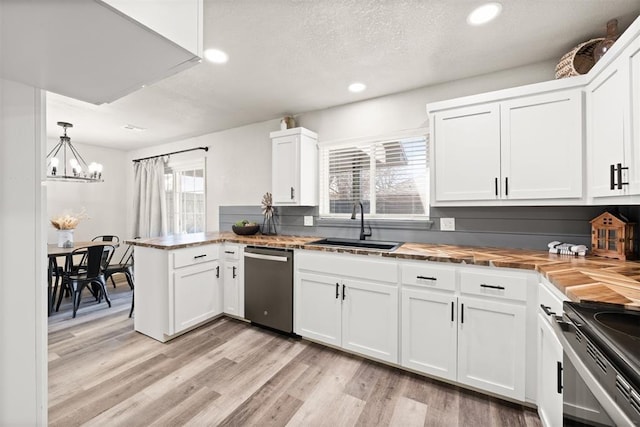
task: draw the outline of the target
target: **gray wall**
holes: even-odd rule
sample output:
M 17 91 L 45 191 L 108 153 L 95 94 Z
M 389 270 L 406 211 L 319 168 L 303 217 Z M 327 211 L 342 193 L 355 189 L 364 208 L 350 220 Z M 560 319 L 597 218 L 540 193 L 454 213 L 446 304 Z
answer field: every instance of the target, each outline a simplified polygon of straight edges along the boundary
M 413 242 L 532 249 L 546 250 L 549 242 L 554 240 L 590 246 L 590 220 L 606 210 L 613 211 L 617 209 L 632 221 L 638 222 L 640 209 L 634 206 L 622 207 L 591 206 L 585 207 L 499 207 L 431 208 L 431 220 L 420 222 L 398 221 L 388 222 L 370 221 L 365 217 L 366 224 L 371 224 L 373 231 L 372 240 L 394 240 Z M 357 238 L 359 234 L 359 221 L 318 219 L 318 207 L 279 207 L 276 221 L 278 234 L 329 237 L 344 237 Z M 219 213 L 221 231 L 229 231 L 233 223 L 239 220 L 246 219 L 262 224 L 262 217 L 259 206 L 221 206 Z M 454 217 L 456 221 L 456 232 L 439 231 L 440 217 Z M 314 227 L 303 226 L 303 215 L 314 215 Z

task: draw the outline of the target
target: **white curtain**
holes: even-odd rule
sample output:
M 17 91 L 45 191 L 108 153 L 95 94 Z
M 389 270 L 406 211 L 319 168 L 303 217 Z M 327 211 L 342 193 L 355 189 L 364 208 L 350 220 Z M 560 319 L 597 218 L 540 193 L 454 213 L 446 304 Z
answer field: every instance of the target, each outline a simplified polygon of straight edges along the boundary
M 134 236 L 147 237 L 155 237 L 167 235 L 167 212 L 165 196 L 165 189 L 164 176 L 165 162 L 163 158 L 153 158 L 155 159 L 142 160 L 134 163 L 134 228 L 133 226 Z

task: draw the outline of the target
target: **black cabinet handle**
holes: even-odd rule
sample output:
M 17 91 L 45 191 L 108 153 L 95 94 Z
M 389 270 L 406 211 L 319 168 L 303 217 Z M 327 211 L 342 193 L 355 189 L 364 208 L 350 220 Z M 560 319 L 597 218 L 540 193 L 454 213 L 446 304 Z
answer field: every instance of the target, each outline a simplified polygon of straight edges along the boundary
M 544 304 L 540 304 L 541 309 L 543 310 L 546 315 L 551 316 L 556 314 L 554 311 L 553 313 L 550 309 L 552 308 L 549 306 L 545 306 Z
M 614 190 L 616 186 L 615 181 L 615 176 L 616 170 L 615 165 L 611 164 L 610 167 L 610 190 Z
M 216 278 L 219 278 L 220 276 L 220 268 L 218 265 L 216 268 Z
M 232 278 L 236 278 L 236 268 L 238 267 L 234 266 L 232 268 Z
M 494 182 L 495 192 L 495 196 L 498 196 L 498 179 L 496 176 Z
M 501 286 L 491 285 L 484 284 L 480 284 L 480 287 L 485 288 L 496 289 L 500 290 L 504 290 L 505 288 Z
M 225 251 L 225 254 L 235 254 L 235 252 L 233 251 Z
M 464 304 L 461 304 L 461 324 L 465 323 L 464 322 Z
M 342 288 L 342 300 L 344 300 L 346 295 L 345 291 L 346 287 L 343 283 Z
M 455 319 L 454 318 L 454 305 L 455 305 L 453 301 L 451 303 L 451 320 L 453 323 Z
M 563 372 L 562 362 L 558 361 L 557 362 L 557 392 L 558 394 L 562 394 L 562 388 L 563 390 L 562 381 L 562 370 Z
M 622 171 L 624 170 L 628 170 L 628 167 L 622 167 L 622 163 L 618 163 L 617 166 L 617 177 L 618 181 L 617 186 L 618 189 L 622 189 L 624 185 L 628 185 L 630 183 L 626 182 L 623 182 L 622 177 Z
M 339 284 L 340 283 L 336 282 L 336 299 L 340 298 L 339 297 Z
M 294 187 L 291 187 L 290 190 L 290 197 L 292 201 L 294 198 L 295 192 Z
M 509 192 L 508 190 L 509 186 L 508 188 L 508 177 L 505 177 L 505 194 L 507 197 Z
M 415 277 L 418 279 L 427 280 L 433 281 L 435 281 L 438 279 L 434 277 L 423 276 L 419 275 Z
M 201 254 L 203 255 L 194 256 L 194 259 L 197 259 L 202 258 L 208 256 L 205 254 Z

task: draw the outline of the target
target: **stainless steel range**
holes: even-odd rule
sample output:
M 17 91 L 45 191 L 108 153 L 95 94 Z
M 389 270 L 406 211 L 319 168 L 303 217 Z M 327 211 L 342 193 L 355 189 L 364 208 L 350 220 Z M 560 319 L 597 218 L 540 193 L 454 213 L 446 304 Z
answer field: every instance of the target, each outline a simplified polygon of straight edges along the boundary
M 564 425 L 611 426 L 627 426 L 640 425 L 640 312 L 626 309 L 618 305 L 602 303 L 583 303 L 563 302 L 564 316 L 556 318 L 555 326 L 564 351 L 563 376 L 563 409 Z

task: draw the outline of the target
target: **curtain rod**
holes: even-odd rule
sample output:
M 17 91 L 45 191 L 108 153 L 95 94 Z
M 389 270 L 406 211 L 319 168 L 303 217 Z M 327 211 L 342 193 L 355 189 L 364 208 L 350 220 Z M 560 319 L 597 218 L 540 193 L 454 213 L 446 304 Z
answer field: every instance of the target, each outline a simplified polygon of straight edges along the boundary
M 158 155 L 146 157 L 132 160 L 134 162 L 138 162 L 144 160 L 173 155 L 174 154 L 178 154 L 193 151 L 199 150 L 203 150 L 208 153 L 209 147 L 194 147 L 196 148 L 187 149 Z

